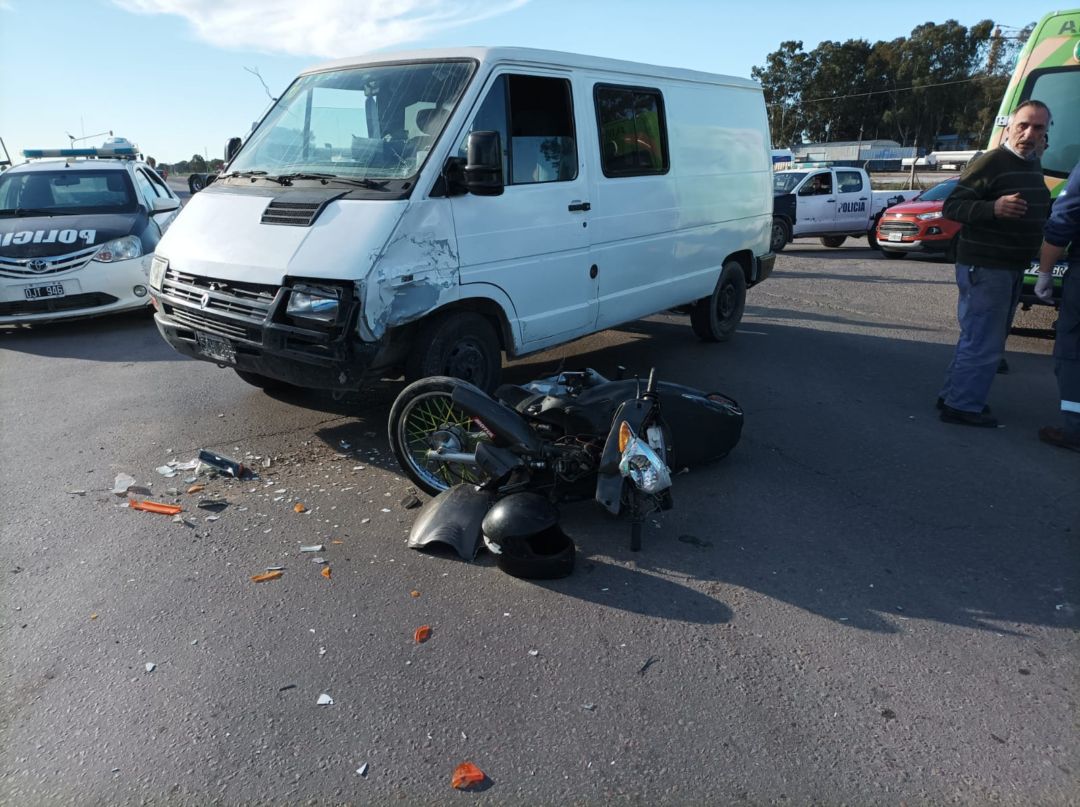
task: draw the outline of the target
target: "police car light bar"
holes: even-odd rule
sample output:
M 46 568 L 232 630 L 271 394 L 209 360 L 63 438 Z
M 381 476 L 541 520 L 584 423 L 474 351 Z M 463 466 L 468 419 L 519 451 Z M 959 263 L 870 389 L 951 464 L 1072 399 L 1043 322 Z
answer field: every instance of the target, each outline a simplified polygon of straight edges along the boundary
M 103 148 L 79 148 L 57 149 L 23 149 L 23 156 L 28 159 L 41 158 L 70 157 L 136 157 L 138 152 L 136 148 L 123 146 Z

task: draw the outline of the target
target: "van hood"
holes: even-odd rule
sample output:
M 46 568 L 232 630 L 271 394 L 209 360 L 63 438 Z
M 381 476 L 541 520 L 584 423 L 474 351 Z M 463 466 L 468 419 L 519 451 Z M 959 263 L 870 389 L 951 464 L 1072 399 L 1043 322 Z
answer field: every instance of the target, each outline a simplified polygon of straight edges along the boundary
M 148 215 L 144 208 L 139 207 L 135 211 L 124 213 L 35 216 L 15 218 L 0 218 L 0 256 L 17 259 L 45 258 L 68 254 L 104 244 L 113 239 L 133 234 L 141 234 L 146 227 Z
M 264 212 L 272 200 L 288 201 L 290 193 L 250 193 L 212 186 L 194 195 L 178 214 L 156 249 L 177 271 L 217 279 L 282 286 L 287 276 L 327 279 L 358 280 L 367 276 L 409 203 L 405 200 L 337 199 L 329 202 L 310 226 L 261 223 Z

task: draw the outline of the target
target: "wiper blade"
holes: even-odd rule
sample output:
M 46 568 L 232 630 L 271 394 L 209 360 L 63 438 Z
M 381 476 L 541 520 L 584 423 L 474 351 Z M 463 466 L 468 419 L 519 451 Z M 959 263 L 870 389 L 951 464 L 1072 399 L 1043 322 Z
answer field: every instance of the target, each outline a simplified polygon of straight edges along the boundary
M 325 184 L 333 182 L 357 186 L 377 190 L 385 189 L 389 182 L 365 178 L 358 178 L 346 177 L 330 173 L 297 172 L 277 176 L 267 177 L 286 185 L 295 179 L 305 179 L 320 180 Z
M 258 170 L 253 170 L 249 171 L 235 171 L 228 174 L 223 178 L 230 178 L 239 177 L 243 178 L 252 177 L 260 177 L 268 175 L 266 171 Z

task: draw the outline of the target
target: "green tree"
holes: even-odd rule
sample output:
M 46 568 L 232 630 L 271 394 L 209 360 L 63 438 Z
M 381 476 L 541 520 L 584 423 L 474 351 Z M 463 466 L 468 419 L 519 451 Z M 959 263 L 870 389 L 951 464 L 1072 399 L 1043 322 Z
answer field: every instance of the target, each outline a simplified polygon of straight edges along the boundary
M 190 171 L 196 173 L 205 173 L 207 170 L 207 166 L 206 161 L 202 155 L 195 153 L 189 162 Z

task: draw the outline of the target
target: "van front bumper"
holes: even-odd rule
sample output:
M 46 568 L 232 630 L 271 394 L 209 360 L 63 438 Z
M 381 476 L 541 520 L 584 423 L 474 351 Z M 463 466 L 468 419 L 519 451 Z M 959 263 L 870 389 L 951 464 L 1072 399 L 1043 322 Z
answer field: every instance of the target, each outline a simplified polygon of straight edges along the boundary
M 351 286 L 342 286 L 341 310 L 335 323 L 324 326 L 290 321 L 284 311 L 290 288 L 215 280 L 178 273 L 169 268 L 160 289 L 151 289 L 156 311 L 154 320 L 163 338 L 179 353 L 193 358 L 283 381 L 298 387 L 346 391 L 359 389 L 369 377 L 382 345 L 361 341 L 356 335 L 355 327 L 360 305 Z

